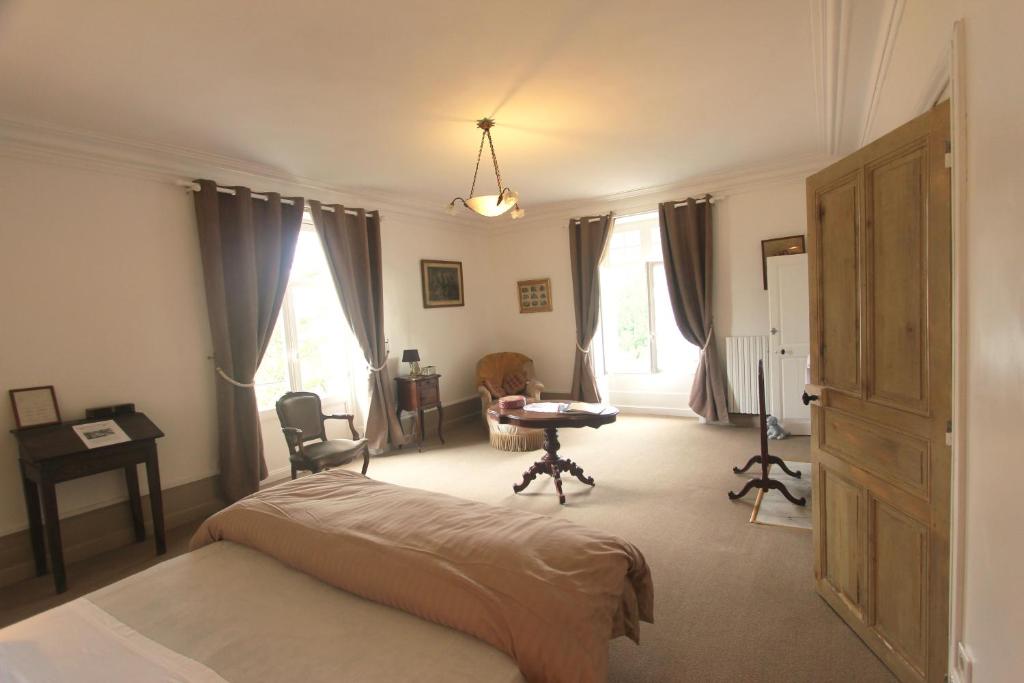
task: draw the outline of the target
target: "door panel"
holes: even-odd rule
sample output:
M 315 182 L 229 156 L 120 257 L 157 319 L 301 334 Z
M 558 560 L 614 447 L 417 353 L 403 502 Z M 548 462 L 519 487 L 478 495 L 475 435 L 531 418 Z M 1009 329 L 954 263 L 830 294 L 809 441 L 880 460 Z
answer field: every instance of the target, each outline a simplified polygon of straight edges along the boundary
M 862 570 L 864 550 L 862 540 L 862 493 L 860 488 L 831 472 L 825 470 L 819 487 L 821 504 L 825 512 L 825 552 L 823 576 L 830 586 L 853 609 L 860 614 L 862 601 Z
M 817 199 L 821 221 L 815 220 L 818 270 L 821 291 L 816 303 L 821 324 L 818 331 L 819 343 L 814 345 L 818 348 L 823 383 L 835 389 L 860 394 L 859 245 L 860 241 L 859 198 L 859 180 L 855 176 L 823 191 Z
M 927 176 L 924 172 L 926 139 L 877 166 L 868 167 L 866 174 L 866 196 L 871 197 L 866 216 L 868 251 L 869 329 L 868 336 L 869 372 L 867 380 L 868 398 L 922 414 L 928 413 L 928 346 L 923 334 L 927 328 L 926 313 L 928 285 L 924 247 L 927 242 L 924 201 L 927 196 Z
M 943 160 L 949 135 L 949 103 L 945 103 L 808 179 L 808 242 L 811 325 L 811 380 L 821 398 L 812 410 L 812 453 L 819 504 L 814 519 L 816 590 L 902 681 L 943 681 L 947 666 L 950 455 L 944 432 L 951 413 L 951 286 L 949 176 Z
M 870 568 L 874 613 L 874 627 L 891 646 L 898 650 L 913 668 L 923 674 L 924 668 L 925 638 L 927 623 L 924 614 L 926 600 L 925 589 L 927 582 L 927 530 L 922 524 L 877 500 L 872 500 L 871 524 L 873 528 L 873 561 Z

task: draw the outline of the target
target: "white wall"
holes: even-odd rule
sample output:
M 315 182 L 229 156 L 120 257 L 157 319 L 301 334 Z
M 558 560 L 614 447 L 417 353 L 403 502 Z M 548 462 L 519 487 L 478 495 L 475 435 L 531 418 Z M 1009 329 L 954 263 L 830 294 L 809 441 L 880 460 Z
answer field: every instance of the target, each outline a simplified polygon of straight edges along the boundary
M 159 442 L 162 483 L 167 488 L 214 475 L 217 471 L 214 390 L 209 332 L 192 199 L 183 189 L 166 182 L 59 165 L 0 157 L 0 206 L 4 206 L 4 220 L 0 222 L 0 291 L 4 291 L 0 351 L 0 390 L 53 383 L 64 419 L 82 418 L 85 407 L 132 401 L 168 434 Z M 397 371 L 402 348 L 414 347 L 442 373 L 442 401 L 449 404 L 475 395 L 473 367 L 488 347 L 486 318 L 490 299 L 484 236 L 476 231 L 383 208 L 385 327 L 391 342 L 393 375 Z M 0 406 L 0 536 L 27 527 L 18 470 L 11 409 Z M 421 257 L 463 261 L 467 304 L 464 308 L 423 310 L 418 276 Z M 63 517 L 125 499 L 123 476 L 111 473 L 58 485 L 58 499 Z M 269 469 L 288 466 L 282 438 L 275 420 L 265 436 Z
M 961 398 L 966 406 L 966 530 L 963 640 L 974 655 L 974 683 L 984 683 L 1020 680 L 1024 669 L 1024 598 L 1020 584 L 1024 571 L 1024 534 L 1021 530 L 1020 487 L 1016 473 L 1020 468 L 1024 438 L 1024 280 L 1024 231 L 1022 227 L 1024 172 L 1020 159 L 1024 144 L 1024 82 L 1019 75 L 1024 63 L 1024 45 L 1009 27 L 1024 28 L 1024 4 L 1016 0 L 968 0 L 960 3 L 966 31 L 967 198 L 966 241 L 966 350 L 965 387 Z
M 493 282 L 496 288 L 495 311 L 495 343 L 503 350 L 517 350 L 534 358 L 538 375 L 550 391 L 564 392 L 569 390 L 575 348 L 573 342 L 575 333 L 567 226 L 572 213 L 525 221 L 496 236 L 492 244 Z M 767 293 L 762 286 L 761 239 L 806 233 L 805 183 L 799 177 L 787 181 L 732 189 L 715 207 L 714 248 L 715 252 L 714 299 L 715 330 L 724 360 L 725 336 L 768 334 Z M 516 280 L 544 277 L 552 278 L 553 312 L 519 314 L 516 298 Z M 681 197 L 654 195 L 640 202 L 635 198 L 596 207 L 587 214 L 614 212 L 620 215 L 656 210 L 658 202 Z
M 85 407 L 132 401 L 168 435 L 159 441 L 162 483 L 165 488 L 210 476 L 217 471 L 213 379 L 207 358 L 211 350 L 195 224 L 190 201 L 180 187 L 29 162 L 0 159 L 0 202 L 5 214 L 0 224 L 0 291 L 4 292 L 0 350 L 0 389 L 53 384 L 64 419 L 83 417 Z M 27 527 L 18 469 L 13 416 L 9 405 L 0 408 L 0 536 Z M 122 475 L 110 473 L 58 485 L 59 506 L 64 516 L 126 498 Z

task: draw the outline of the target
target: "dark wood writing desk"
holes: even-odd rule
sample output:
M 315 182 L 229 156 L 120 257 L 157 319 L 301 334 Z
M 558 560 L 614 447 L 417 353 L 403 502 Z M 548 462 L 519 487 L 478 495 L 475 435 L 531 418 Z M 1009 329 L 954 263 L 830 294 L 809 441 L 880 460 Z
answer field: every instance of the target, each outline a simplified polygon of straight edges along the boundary
M 37 575 L 41 576 L 47 572 L 46 551 L 48 545 L 56 591 L 60 594 L 68 589 L 62 550 L 55 485 L 60 482 L 117 469 L 124 469 L 136 539 L 139 543 L 146 539 L 137 469 L 138 464 L 146 464 L 157 555 L 165 554 L 166 546 L 159 470 L 155 440 L 165 435 L 143 413 L 133 413 L 113 418 L 132 440 L 127 442 L 88 450 L 71 426 L 98 420 L 82 420 L 49 426 L 12 430 L 19 444 L 19 459 Z

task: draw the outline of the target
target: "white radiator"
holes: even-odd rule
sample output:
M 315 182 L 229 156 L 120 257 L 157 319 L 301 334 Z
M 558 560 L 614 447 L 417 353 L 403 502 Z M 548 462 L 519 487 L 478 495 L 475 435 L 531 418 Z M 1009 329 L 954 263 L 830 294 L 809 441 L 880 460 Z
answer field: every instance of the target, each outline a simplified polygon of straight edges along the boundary
M 767 411 L 771 412 L 769 353 L 769 336 L 726 337 L 728 400 L 728 408 L 730 412 L 759 415 L 757 369 L 758 360 L 764 360 L 764 365 Z

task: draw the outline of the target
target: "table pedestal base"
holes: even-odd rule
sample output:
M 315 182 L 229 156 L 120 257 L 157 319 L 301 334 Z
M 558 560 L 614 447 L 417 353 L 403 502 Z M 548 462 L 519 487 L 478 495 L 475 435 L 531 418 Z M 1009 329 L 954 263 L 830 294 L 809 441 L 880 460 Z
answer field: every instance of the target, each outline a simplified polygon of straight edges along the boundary
M 583 483 L 591 486 L 595 485 L 594 479 L 584 474 L 583 469 L 571 460 L 560 458 L 557 452 L 560 446 L 557 436 L 557 428 L 544 428 L 545 434 L 544 449 L 546 454 L 541 460 L 537 461 L 525 472 L 521 483 L 513 485 L 513 490 L 516 494 L 522 491 L 540 474 L 548 474 L 554 478 L 560 504 L 565 504 L 565 497 L 563 493 L 560 473 L 567 472 Z

